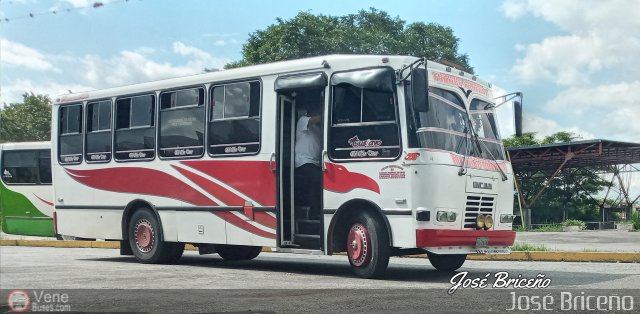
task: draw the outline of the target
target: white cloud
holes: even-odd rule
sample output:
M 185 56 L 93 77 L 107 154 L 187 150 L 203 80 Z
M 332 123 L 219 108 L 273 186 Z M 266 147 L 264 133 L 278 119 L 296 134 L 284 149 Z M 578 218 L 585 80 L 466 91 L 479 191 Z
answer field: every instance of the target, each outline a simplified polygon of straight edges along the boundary
M 18 79 L 2 85 L 2 99 L 0 99 L 1 104 L 8 103 L 6 104 L 22 102 L 23 97 L 21 96 L 25 93 L 30 93 L 48 95 L 53 99 L 57 96 L 68 93 L 69 91 L 78 92 L 87 91 L 93 89 L 92 87 L 72 83 L 70 84 L 65 84 L 49 81 L 37 83 L 33 81 L 24 79 Z
M 73 7 L 76 8 L 82 7 L 86 7 L 90 5 L 93 1 L 87 0 L 64 0 Z
M 513 20 L 517 19 L 521 17 L 526 14 L 527 10 L 527 3 L 522 1 L 505 1 L 501 6 L 501 10 L 502 10 L 505 16 Z
M 107 4 L 113 1 L 114 0 L 104 0 L 100 1 L 86 0 L 65 0 L 62 2 L 66 2 L 74 8 L 85 8 L 93 6 L 95 3 L 100 2 L 103 4 Z
M 17 42 L 14 42 L 0 37 L 0 42 L 2 58 L 1 57 L 2 64 L 12 66 L 22 67 L 33 70 L 52 70 L 53 66 L 46 58 L 44 54 L 37 50 Z
M 635 66 L 640 55 L 640 1 L 614 0 L 605 1 L 593 0 L 556 0 L 552 1 L 530 0 L 505 0 L 501 8 L 505 17 L 516 20 L 528 15 L 542 19 L 562 29 L 566 34 L 555 34 L 535 43 L 514 45 L 515 50 L 522 53 L 522 57 L 513 64 L 512 71 L 521 82 L 541 84 L 548 82 L 565 88 L 542 107 L 546 115 L 563 115 L 557 120 L 569 125 L 559 126 L 556 121 L 546 120 L 537 115 L 528 125 L 543 135 L 554 131 L 567 130 L 582 134 L 586 138 L 596 137 L 617 140 L 638 141 L 640 132 L 640 97 L 636 94 L 640 87 L 640 67 Z
M 528 45 L 525 49 L 526 53 L 525 57 L 518 60 L 512 69 L 524 83 L 531 83 L 541 79 L 552 81 L 557 84 L 568 86 L 589 84 L 591 75 L 600 72 L 605 69 L 610 69 L 615 66 L 622 65 L 627 57 L 619 57 L 615 50 L 619 50 L 601 37 L 592 34 L 582 37 L 577 35 L 548 37 L 541 42 Z M 640 54 L 640 45 L 629 49 L 637 50 Z
M 506 0 L 501 7 L 501 8 L 506 17 L 513 19 L 517 19 L 529 13 L 534 16 L 542 18 L 572 33 L 582 33 L 591 30 L 610 30 L 614 29 L 631 31 L 640 28 L 640 2 L 631 0 L 609 0 L 605 1 L 597 0 L 556 0 L 552 1 L 544 0 Z
M 549 80 L 561 85 L 581 85 L 591 82 L 591 78 L 604 72 L 619 70 L 636 76 L 640 75 L 640 69 L 629 65 L 635 63 L 640 52 L 640 1 L 614 0 L 605 1 L 595 0 L 558 0 L 550 1 L 530 0 L 524 1 L 506 0 L 501 8 L 505 16 L 511 19 L 517 19 L 529 14 L 544 19 L 566 31 L 568 35 L 548 37 L 540 42 L 526 45 L 520 44 L 515 45 L 516 50 L 525 52 L 525 56 L 517 61 L 513 68 L 514 73 L 526 84 L 540 80 Z
M 143 82 L 168 78 L 191 75 L 203 72 L 205 68 L 221 68 L 231 60 L 220 58 L 215 58 L 208 53 L 195 47 L 186 45 L 180 42 L 174 42 L 173 47 L 174 53 L 188 58 L 186 64 L 180 65 L 176 65 L 166 62 L 160 62 L 150 59 L 150 57 L 140 52 L 126 50 L 121 52 L 119 55 L 108 59 L 104 59 L 94 55 L 89 55 L 84 57 L 83 62 L 86 68 L 86 73 L 85 78 L 93 85 L 97 88 L 103 88 Z
M 638 142 L 640 138 L 640 96 L 637 92 L 640 88 L 640 81 L 635 81 L 606 85 L 601 85 L 593 87 L 574 87 L 561 92 L 557 96 L 547 103 L 546 108 L 550 113 L 565 114 L 567 118 L 582 121 L 584 127 L 604 138 Z
M 575 125 L 569 126 L 560 125 L 557 121 L 539 116 L 534 114 L 527 114 L 526 111 L 523 115 L 523 132 L 536 132 L 537 138 L 541 139 L 545 137 L 561 131 L 567 131 L 579 136 L 579 140 L 584 140 L 597 138 L 594 134 L 587 130 Z
M 200 49 L 177 42 L 172 45 L 174 56 L 184 60 L 168 62 L 156 60 L 156 48 L 146 47 L 122 51 L 117 55 L 106 58 L 95 55 L 76 56 L 70 55 L 45 55 L 35 50 L 18 43 L 2 40 L 2 65 L 6 65 L 27 67 L 31 69 L 50 70 L 52 75 L 29 78 L 17 71 L 3 73 L 1 103 L 13 103 L 22 101 L 22 94 L 26 92 L 32 92 L 36 94 L 46 94 L 53 98 L 58 95 L 66 93 L 70 90 L 77 92 L 138 83 L 174 77 L 186 76 L 204 72 L 204 68 L 221 68 L 231 60 L 214 57 L 210 54 Z

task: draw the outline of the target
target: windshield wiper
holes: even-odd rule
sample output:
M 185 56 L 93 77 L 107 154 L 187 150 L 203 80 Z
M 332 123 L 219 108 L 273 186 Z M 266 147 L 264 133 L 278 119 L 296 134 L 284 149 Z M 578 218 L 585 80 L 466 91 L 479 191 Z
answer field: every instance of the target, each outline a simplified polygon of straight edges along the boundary
M 461 176 L 466 174 L 467 172 L 466 161 L 467 157 L 470 153 L 470 149 L 469 144 L 470 144 L 469 139 L 468 141 L 470 135 L 468 126 L 465 125 L 464 133 L 465 133 L 464 141 L 465 147 L 465 151 L 463 155 L 463 161 L 460 170 L 458 171 L 458 175 Z M 456 149 L 456 153 L 458 153 L 462 144 L 462 142 L 461 141 Z

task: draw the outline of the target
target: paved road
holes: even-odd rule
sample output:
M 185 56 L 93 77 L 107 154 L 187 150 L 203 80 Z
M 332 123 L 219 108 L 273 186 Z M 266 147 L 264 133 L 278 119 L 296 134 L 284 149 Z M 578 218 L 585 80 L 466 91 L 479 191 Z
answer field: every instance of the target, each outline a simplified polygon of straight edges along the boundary
M 117 250 L 25 247 L 0 247 L 0 288 L 4 292 L 0 301 L 4 302 L 7 289 L 45 289 L 69 293 L 82 310 L 94 310 L 112 306 L 117 310 L 140 311 L 168 310 L 177 312 L 228 311 L 331 312 L 378 312 L 453 311 L 504 310 L 510 307 L 510 292 L 525 293 L 557 293 L 561 290 L 592 293 L 599 289 L 605 289 L 597 293 L 636 294 L 636 309 L 640 309 L 640 290 L 619 290 L 624 289 L 640 289 L 640 264 L 564 263 L 536 262 L 494 262 L 468 261 L 460 271 L 468 273 L 466 278 L 482 278 L 489 273 L 489 287 L 494 282 L 496 272 L 508 272 L 511 277 L 535 278 L 539 273 L 552 280 L 549 287 L 541 290 L 504 289 L 460 289 L 453 296 L 446 293 L 453 285 L 449 282 L 455 273 L 439 273 L 425 259 L 392 258 L 387 275 L 383 280 L 364 280 L 353 277 L 345 256 L 317 256 L 262 253 L 256 260 L 243 262 L 225 262 L 216 255 L 199 256 L 196 252 L 187 252 L 179 265 L 145 265 L 136 263 L 132 257 L 120 257 Z M 133 289 L 129 290 L 89 290 L 85 289 Z
M 543 244 L 548 250 L 565 251 L 586 251 L 609 252 L 640 252 L 640 232 L 618 231 L 582 231 L 578 232 L 518 232 L 516 238 L 516 242 L 524 242 L 532 244 Z

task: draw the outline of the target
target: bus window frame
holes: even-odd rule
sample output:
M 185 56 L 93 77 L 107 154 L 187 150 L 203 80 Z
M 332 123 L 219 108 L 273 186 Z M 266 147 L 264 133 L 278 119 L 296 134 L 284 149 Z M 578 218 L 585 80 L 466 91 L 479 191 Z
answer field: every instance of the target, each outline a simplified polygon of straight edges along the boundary
M 59 106 L 57 111 L 58 117 L 58 122 L 56 127 L 58 131 L 57 134 L 57 160 L 59 164 L 64 165 L 77 165 L 81 164 L 84 160 L 85 148 L 85 140 L 84 129 L 86 124 L 85 117 L 85 102 L 81 102 L 77 103 L 73 103 L 63 104 Z M 65 162 L 61 160 L 61 151 L 60 147 L 61 143 L 61 138 L 70 135 L 80 135 L 81 139 L 81 147 L 82 145 L 79 161 L 75 162 Z M 61 130 L 61 114 L 63 109 L 71 106 L 80 106 L 80 129 L 78 133 L 63 133 Z
M 158 113 L 158 100 L 159 94 L 157 90 L 151 90 L 153 91 L 148 91 L 132 94 L 119 95 L 114 97 L 113 106 L 113 122 L 112 149 L 113 155 L 112 160 L 119 163 L 124 163 L 142 161 L 148 162 L 156 159 L 157 155 L 158 139 L 157 135 Z M 154 96 L 154 102 L 153 118 L 154 126 L 146 126 L 130 127 L 125 130 L 131 130 L 154 127 L 153 133 L 155 138 L 154 140 L 153 157 L 149 158 L 129 159 L 118 159 L 116 155 L 116 134 L 118 130 L 117 127 L 117 104 L 119 100 L 129 98 L 139 97 L 142 96 Z M 131 123 L 131 114 L 128 122 Z
M 95 99 L 86 101 L 84 118 L 85 120 L 84 126 L 83 155 L 84 159 L 87 164 L 104 163 L 108 163 L 115 158 L 114 154 L 115 124 L 115 104 L 114 97 Z M 104 102 L 105 101 L 110 101 L 110 127 L 108 130 L 88 131 L 89 109 L 89 104 Z M 111 150 L 108 152 L 103 152 L 109 154 L 109 158 L 105 160 L 93 161 L 86 157 L 88 153 L 87 150 L 88 145 L 87 144 L 89 134 L 105 133 L 110 131 Z M 98 153 L 91 153 L 94 154 L 100 154 Z
M 262 142 L 263 128 L 264 89 L 265 85 L 261 77 L 249 77 L 240 79 L 215 82 L 210 83 L 207 91 L 206 108 L 205 112 L 206 116 L 205 131 L 206 134 L 205 145 L 206 154 L 212 158 L 219 158 L 243 156 L 252 156 L 259 155 L 261 152 L 263 147 Z M 214 154 L 211 154 L 210 149 L 210 131 L 211 133 L 210 123 L 214 121 L 211 116 L 212 112 L 211 100 L 213 96 L 213 88 L 238 83 L 250 83 L 252 82 L 258 82 L 260 87 L 259 100 L 259 106 L 258 117 L 259 121 L 258 128 L 259 132 L 258 137 L 258 148 L 255 152 L 245 153 Z M 220 119 L 217 121 L 244 119 L 248 118 L 228 118 L 226 119 Z
M 398 97 L 398 91 L 397 84 L 393 83 L 393 92 L 392 92 L 395 110 L 395 123 L 397 126 L 398 147 L 399 151 L 397 156 L 391 157 L 367 158 L 355 158 L 341 159 L 332 157 L 331 148 L 332 138 L 330 128 L 339 127 L 358 127 L 374 125 L 392 124 L 392 121 L 382 121 L 366 122 L 333 124 L 334 90 L 335 85 L 332 84 L 333 76 L 338 73 L 343 73 L 387 68 L 395 71 L 396 70 L 389 66 L 374 66 L 372 67 L 359 68 L 333 72 L 330 77 L 328 84 L 329 90 L 328 115 L 327 120 L 324 124 L 327 141 L 327 148 L 326 146 L 327 155 L 330 161 L 336 163 L 363 162 L 390 162 L 399 160 L 401 158 L 403 151 L 402 126 L 402 120 L 400 116 L 400 105 Z M 363 88 L 359 88 L 362 90 L 362 98 L 363 96 Z M 361 121 L 362 119 L 362 111 L 361 113 Z
M 49 151 L 49 156 L 51 156 L 52 149 L 40 148 L 36 149 L 18 149 L 2 150 L 0 158 L 0 171 L 4 168 L 5 154 L 8 152 L 33 152 L 37 154 L 36 156 L 38 165 L 37 166 L 38 171 L 37 172 L 37 182 L 33 183 L 11 183 L 6 181 L 4 177 L 0 173 L 0 178 L 5 185 L 24 186 L 31 186 L 50 185 L 54 184 L 52 182 L 48 183 L 43 183 L 40 176 L 41 170 L 41 160 L 40 153 L 44 151 Z M 52 171 L 53 166 L 51 163 L 51 157 L 50 160 L 50 165 Z
M 159 90 L 157 94 L 157 110 L 156 133 L 156 155 L 161 160 L 177 160 L 200 159 L 204 156 L 207 149 L 207 137 L 208 117 L 207 113 L 209 90 L 205 84 L 197 84 L 199 85 L 184 86 L 163 90 Z M 202 87 L 204 96 L 203 104 L 204 108 L 204 117 L 203 140 L 202 153 L 198 155 L 170 157 L 163 157 L 160 153 L 161 149 L 160 144 L 160 134 L 161 126 L 160 128 L 161 119 L 160 115 L 162 111 L 170 111 L 191 108 L 196 108 L 200 105 L 179 106 L 167 109 L 161 109 L 162 94 L 193 89 L 197 89 Z

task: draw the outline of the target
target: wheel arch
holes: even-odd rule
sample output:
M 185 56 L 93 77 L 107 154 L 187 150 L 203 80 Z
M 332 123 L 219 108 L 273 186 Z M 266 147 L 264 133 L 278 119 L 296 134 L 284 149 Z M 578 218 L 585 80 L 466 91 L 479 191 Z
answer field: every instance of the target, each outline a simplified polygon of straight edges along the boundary
M 154 205 L 153 205 L 147 201 L 140 199 L 135 199 L 128 203 L 124 210 L 122 217 L 121 225 L 122 233 L 122 239 L 127 241 L 128 237 L 128 227 L 132 216 L 135 211 L 141 208 L 149 208 L 154 214 L 161 228 L 162 226 L 162 222 L 159 214 L 157 210 Z M 162 230 L 161 231 L 161 235 L 163 235 Z
M 380 207 L 374 203 L 370 201 L 362 199 L 353 199 L 346 202 L 340 206 L 333 216 L 327 231 L 327 245 L 326 254 L 329 255 L 346 250 L 346 242 L 341 244 L 340 240 L 346 237 L 349 227 L 348 223 L 354 216 L 361 212 L 368 212 L 382 221 L 383 221 L 389 238 L 389 243 L 393 245 L 393 237 L 390 223 Z

